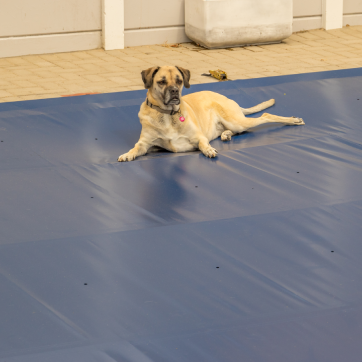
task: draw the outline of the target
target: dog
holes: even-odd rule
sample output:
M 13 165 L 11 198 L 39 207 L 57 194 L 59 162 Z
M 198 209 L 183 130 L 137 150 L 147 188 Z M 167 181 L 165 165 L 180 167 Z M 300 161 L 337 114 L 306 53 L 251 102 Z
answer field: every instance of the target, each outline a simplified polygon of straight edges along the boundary
M 244 116 L 258 112 L 274 105 L 274 98 L 250 108 L 242 108 L 234 101 L 220 94 L 209 91 L 203 91 L 181 96 L 183 86 L 190 89 L 190 71 L 181 67 L 173 66 L 156 66 L 141 72 L 145 88 L 148 89 L 146 101 L 142 104 L 138 115 L 142 126 L 140 138 L 132 149 L 118 158 L 118 162 L 131 161 L 140 156 L 144 155 L 152 148 L 156 146 L 172 152 L 185 152 L 198 149 L 207 157 L 212 158 L 217 156 L 218 151 L 208 143 L 220 136 L 222 141 L 230 141 L 232 136 L 243 132 L 253 127 L 266 123 L 281 123 L 287 125 L 305 125 L 304 121 L 300 118 L 292 117 L 282 117 L 265 113 L 260 118 L 248 118 Z

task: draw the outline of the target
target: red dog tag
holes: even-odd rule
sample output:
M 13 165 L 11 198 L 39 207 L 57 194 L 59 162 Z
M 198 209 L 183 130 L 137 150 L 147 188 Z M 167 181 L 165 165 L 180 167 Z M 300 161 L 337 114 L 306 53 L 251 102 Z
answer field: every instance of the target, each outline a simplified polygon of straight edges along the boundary
M 178 119 L 182 122 L 186 121 L 184 120 L 186 119 L 182 116 Z

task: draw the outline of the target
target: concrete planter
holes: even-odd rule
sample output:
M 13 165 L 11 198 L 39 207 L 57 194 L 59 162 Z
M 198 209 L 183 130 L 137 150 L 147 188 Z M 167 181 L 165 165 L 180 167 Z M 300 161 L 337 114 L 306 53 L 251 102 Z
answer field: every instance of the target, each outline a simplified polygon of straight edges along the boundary
M 197 43 L 208 48 L 217 48 L 230 47 L 251 44 L 270 43 L 279 42 L 292 34 L 293 8 L 292 0 L 185 0 L 185 30 L 188 37 Z

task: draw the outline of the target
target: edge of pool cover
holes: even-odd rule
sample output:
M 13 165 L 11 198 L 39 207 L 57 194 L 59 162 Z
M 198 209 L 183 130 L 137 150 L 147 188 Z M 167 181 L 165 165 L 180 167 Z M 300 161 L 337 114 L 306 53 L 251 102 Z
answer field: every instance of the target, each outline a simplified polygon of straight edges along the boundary
M 117 163 L 117 157 L 131 148 L 138 139 L 140 128 L 137 113 L 147 91 L 141 91 L 1 104 L 0 109 L 0 362 L 51 361 L 183 362 L 360 361 L 362 350 L 362 240 L 361 236 L 362 194 L 362 68 L 348 70 L 199 85 L 193 86 L 183 94 L 207 89 L 222 93 L 246 108 L 275 97 L 277 103 L 268 112 L 279 115 L 302 117 L 307 125 L 299 127 L 268 124 L 234 137 L 228 144 L 215 139 L 211 144 L 220 152 L 216 159 L 208 159 L 198 152 L 175 154 L 164 152 L 151 154 L 129 163 Z

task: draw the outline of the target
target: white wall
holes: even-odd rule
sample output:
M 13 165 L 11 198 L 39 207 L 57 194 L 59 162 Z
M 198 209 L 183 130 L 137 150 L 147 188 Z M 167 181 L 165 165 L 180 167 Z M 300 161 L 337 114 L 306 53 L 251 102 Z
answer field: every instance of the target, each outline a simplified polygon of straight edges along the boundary
M 101 0 L 0 0 L 0 58 L 28 54 L 33 54 L 70 51 L 97 48 L 101 47 L 101 31 L 102 27 L 101 16 Z
M 185 42 L 190 40 L 185 36 L 184 26 L 185 22 L 184 7 L 184 0 L 124 0 L 125 12 L 125 46 L 131 46 L 149 44 L 158 44 L 166 42 L 170 43 Z
M 343 7 L 343 11 L 344 15 L 343 20 L 343 25 L 361 25 L 362 23 L 362 0 L 344 0 Z
M 293 32 L 304 30 L 322 28 L 322 0 L 293 0 Z
M 0 0 L 0 58 L 28 54 L 35 54 L 81 50 L 98 48 L 102 46 L 102 0 Z M 134 46 L 146 44 L 161 44 L 165 42 L 172 43 L 189 41 L 185 34 L 184 25 L 184 0 L 111 0 L 120 2 L 124 1 L 124 46 Z M 322 0 L 293 0 L 293 31 L 322 28 Z M 344 0 L 343 7 L 343 25 L 362 25 L 362 0 Z
M 362 0 L 344 0 L 343 6 L 343 10 L 344 14 L 361 14 L 362 12 Z
M 293 16 L 296 18 L 304 17 L 317 16 L 321 16 L 322 12 L 322 0 L 294 0 L 293 3 Z
M 0 23 L 0 33 L 2 37 L 7 36 L 16 36 L 46 34 L 85 31 L 101 31 L 101 5 L 100 0 L 1 0 Z
M 293 32 L 298 31 L 305 30 L 323 28 L 322 13 L 322 0 L 294 0 L 293 3 L 294 8 L 293 12 L 294 17 L 293 26 Z M 347 25 L 362 25 L 362 0 L 343 0 L 343 26 Z

